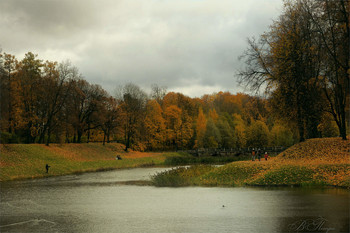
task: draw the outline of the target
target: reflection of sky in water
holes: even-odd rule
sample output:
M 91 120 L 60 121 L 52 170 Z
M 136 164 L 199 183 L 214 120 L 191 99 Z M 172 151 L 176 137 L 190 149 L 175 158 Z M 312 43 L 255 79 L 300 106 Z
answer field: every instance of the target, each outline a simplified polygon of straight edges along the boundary
M 315 220 L 322 216 L 325 220 L 323 227 L 334 227 L 338 233 L 341 228 L 347 231 L 349 215 L 349 192 L 345 190 L 327 189 L 322 190 L 306 189 L 275 188 L 271 189 L 263 188 L 203 188 L 197 187 L 175 188 L 158 188 L 146 186 L 139 186 L 113 185 L 117 181 L 148 179 L 149 175 L 155 173 L 159 168 L 137 169 L 85 174 L 77 176 L 68 176 L 29 181 L 19 181 L 2 184 L 1 191 L 1 205 L 0 232 L 139 232 L 286 232 L 290 224 L 309 219 Z

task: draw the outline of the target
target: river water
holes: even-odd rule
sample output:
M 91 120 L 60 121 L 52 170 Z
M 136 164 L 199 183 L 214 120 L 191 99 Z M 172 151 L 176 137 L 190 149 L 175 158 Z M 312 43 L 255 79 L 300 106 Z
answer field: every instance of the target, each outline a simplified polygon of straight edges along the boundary
M 240 232 L 349 232 L 349 191 L 338 189 L 266 188 L 211 188 L 196 187 L 174 188 L 160 188 L 149 186 L 123 185 L 120 181 L 141 180 L 148 180 L 150 176 L 163 168 L 139 168 L 135 169 L 122 170 L 30 180 L 1 183 L 0 222 L 0 232 L 127 232 L 153 233 L 162 232 Z

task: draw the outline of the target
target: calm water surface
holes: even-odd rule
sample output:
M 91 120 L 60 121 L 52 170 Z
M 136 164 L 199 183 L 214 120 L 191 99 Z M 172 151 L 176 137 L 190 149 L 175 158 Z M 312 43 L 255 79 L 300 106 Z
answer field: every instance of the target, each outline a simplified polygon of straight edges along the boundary
M 345 190 L 335 189 L 263 188 L 205 188 L 197 187 L 175 188 L 159 188 L 148 186 L 123 185 L 118 182 L 133 180 L 148 180 L 150 175 L 165 169 L 155 168 L 140 168 L 134 169 L 96 173 L 23 181 L 6 182 L 1 184 L 0 221 L 0 232 L 141 232 L 163 232 L 285 232 L 349 232 L 349 191 Z

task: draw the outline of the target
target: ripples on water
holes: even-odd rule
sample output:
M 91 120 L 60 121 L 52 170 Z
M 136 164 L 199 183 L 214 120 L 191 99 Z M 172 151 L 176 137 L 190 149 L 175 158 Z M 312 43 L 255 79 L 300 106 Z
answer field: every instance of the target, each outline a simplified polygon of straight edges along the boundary
M 0 224 L 0 232 L 302 232 L 349 232 L 349 191 L 337 189 L 261 188 L 203 188 L 197 187 L 175 188 L 159 188 L 147 186 L 123 185 L 131 180 L 148 180 L 149 176 L 157 172 L 159 168 L 134 169 L 114 171 L 23 181 L 1 183 Z

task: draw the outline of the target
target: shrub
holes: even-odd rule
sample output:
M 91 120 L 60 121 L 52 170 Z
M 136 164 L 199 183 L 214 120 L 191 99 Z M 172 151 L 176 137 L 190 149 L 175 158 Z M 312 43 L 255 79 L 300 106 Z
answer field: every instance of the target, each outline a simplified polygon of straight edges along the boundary
M 0 139 L 0 143 L 4 144 L 13 143 L 19 143 L 19 139 L 17 135 L 16 134 L 12 134 L 7 132 L 0 132 L 1 137 Z
M 195 165 L 197 166 L 185 167 L 181 167 L 163 172 L 159 173 L 151 177 L 152 182 L 155 186 L 162 187 L 173 187 L 186 186 L 199 184 L 196 181 L 200 176 L 209 172 L 213 169 L 215 169 L 211 166 L 203 165 Z

